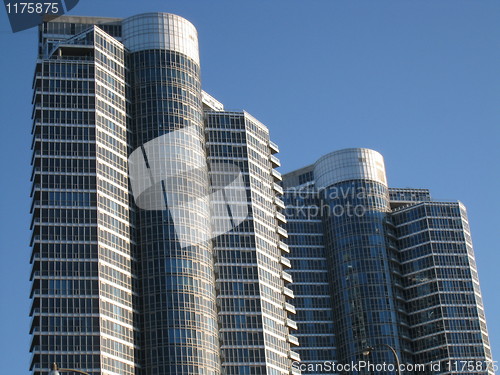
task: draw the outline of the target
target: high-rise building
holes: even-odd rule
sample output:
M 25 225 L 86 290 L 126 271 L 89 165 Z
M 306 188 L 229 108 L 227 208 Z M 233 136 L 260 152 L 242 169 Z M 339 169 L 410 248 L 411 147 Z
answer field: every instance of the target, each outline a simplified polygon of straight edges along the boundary
M 466 211 L 461 202 L 433 202 L 427 189 L 397 189 L 388 187 L 383 157 L 376 151 L 365 149 L 346 149 L 323 156 L 314 164 L 283 175 L 289 250 L 293 282 L 290 287 L 294 291 L 300 355 L 303 362 L 295 365 L 305 374 L 324 374 L 324 364 L 335 360 L 340 365 L 363 362 L 394 364 L 396 356 L 402 364 L 425 364 L 424 369 L 414 373 L 435 374 L 494 374 L 484 311 Z M 365 368 L 358 373 L 371 373 L 372 369 Z M 439 363 L 440 367 L 430 367 L 431 363 Z M 374 373 L 396 373 L 388 370 Z
M 427 189 L 395 189 L 388 186 L 383 157 L 372 149 L 347 149 L 323 156 L 314 165 L 280 176 L 277 146 L 270 140 L 268 128 L 246 112 L 230 112 L 201 88 L 197 31 L 191 23 L 173 14 L 147 13 L 124 19 L 63 16 L 40 24 L 33 102 L 32 245 L 31 372 L 35 375 L 47 374 L 52 362 L 94 375 L 237 374 L 321 374 L 324 362 L 350 363 L 369 358 L 372 363 L 393 363 L 395 353 L 402 363 L 441 363 L 441 370 L 426 368 L 427 373 L 492 374 L 490 349 L 466 211 L 462 203 L 433 201 Z
M 52 362 L 96 375 L 167 374 L 291 374 L 293 362 L 301 359 L 291 348 L 299 343 L 290 332 L 297 327 L 290 317 L 295 311 L 289 301 L 294 295 L 286 285 L 291 282 L 285 237 L 282 195 L 276 145 L 270 141 L 268 129 L 246 112 L 225 112 L 222 104 L 202 91 L 196 28 L 185 19 L 171 14 L 151 13 L 119 19 L 64 16 L 43 22 L 39 29 L 38 55 L 33 86 L 32 263 L 32 338 L 30 371 L 37 375 L 47 373 Z

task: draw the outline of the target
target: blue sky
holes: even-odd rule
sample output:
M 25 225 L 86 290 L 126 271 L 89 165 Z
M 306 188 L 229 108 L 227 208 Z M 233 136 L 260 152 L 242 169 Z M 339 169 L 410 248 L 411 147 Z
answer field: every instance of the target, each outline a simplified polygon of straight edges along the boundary
M 500 256 L 497 238 L 498 234 L 500 137 L 500 2 L 491 0 L 476 1 L 448 0 L 377 0 L 239 1 L 203 0 L 138 1 L 122 0 L 80 0 L 80 4 L 69 13 L 77 15 L 124 17 L 147 11 L 161 11 L 179 14 L 193 22 L 199 31 L 204 89 L 224 103 L 228 109 L 245 109 L 269 126 L 273 140 L 281 146 L 282 173 L 309 164 L 325 153 L 347 147 L 366 147 L 378 150 L 385 156 L 390 186 L 430 188 L 435 199 L 461 200 L 468 208 L 494 357 L 500 350 L 500 302 L 497 291 Z M 29 246 L 31 87 L 36 49 L 36 29 L 12 34 L 3 8 L 0 12 L 0 101 L 2 114 L 0 160 L 3 175 L 0 198 L 2 207 L 0 227 L 1 259 L 0 362 L 18 374 L 28 373 L 29 351 Z

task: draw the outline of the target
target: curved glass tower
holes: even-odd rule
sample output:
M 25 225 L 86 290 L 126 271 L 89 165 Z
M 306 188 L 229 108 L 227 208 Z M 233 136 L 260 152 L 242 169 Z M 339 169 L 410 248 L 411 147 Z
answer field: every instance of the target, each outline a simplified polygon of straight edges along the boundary
M 318 375 L 330 371 L 324 364 L 333 359 L 338 364 L 332 372 L 346 374 L 394 374 L 396 358 L 401 365 L 400 373 L 457 374 L 457 363 L 475 363 L 476 367 L 467 371 L 472 374 L 493 374 L 489 341 L 466 211 L 461 202 L 440 202 L 432 199 L 428 189 L 388 188 L 383 158 L 379 153 L 366 149 L 346 149 L 326 155 L 313 164 L 283 175 L 287 220 L 287 230 L 293 281 L 290 287 L 295 294 L 297 330 L 301 363 L 296 366 L 303 374 Z M 357 370 L 345 367 L 354 364 L 360 364 Z
M 220 374 L 213 253 L 209 240 L 211 232 L 210 209 L 204 140 L 199 59 L 196 28 L 186 20 L 176 15 L 161 13 L 147 13 L 123 19 L 123 43 L 130 53 L 131 94 L 134 99 L 132 128 L 134 148 L 142 149 L 147 169 L 165 174 L 168 178 L 147 188 L 136 201 L 137 207 L 137 251 L 140 262 L 140 274 L 142 306 L 142 346 L 143 374 Z
M 326 155 L 318 160 L 314 167 L 314 177 L 323 202 L 322 210 L 326 211 L 323 215 L 326 254 L 330 273 L 332 299 L 335 306 L 334 313 L 334 322 L 337 331 L 336 342 L 339 363 L 347 363 L 364 359 L 362 353 L 367 347 L 378 346 L 385 344 L 395 348 L 401 359 L 400 326 L 401 317 L 397 315 L 397 299 L 401 294 L 401 283 L 396 279 L 398 264 L 391 250 L 392 243 L 388 234 L 389 192 L 387 185 L 383 157 L 376 151 L 365 149 L 346 149 Z M 379 363 L 391 363 L 395 360 L 389 351 L 380 350 L 373 353 L 370 360 Z

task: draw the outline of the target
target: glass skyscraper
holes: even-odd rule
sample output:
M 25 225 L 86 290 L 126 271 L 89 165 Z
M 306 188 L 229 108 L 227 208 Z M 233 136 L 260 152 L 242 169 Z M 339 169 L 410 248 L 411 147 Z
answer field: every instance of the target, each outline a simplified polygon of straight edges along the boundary
M 40 25 L 38 55 L 33 86 L 32 263 L 32 338 L 30 371 L 34 374 L 48 373 L 52 362 L 94 374 L 291 374 L 293 362 L 301 359 L 292 348 L 297 345 L 291 300 L 288 248 L 282 241 L 285 236 L 281 181 L 276 145 L 270 141 L 268 129 L 246 112 L 225 112 L 223 105 L 202 90 L 196 28 L 186 20 L 173 14 L 151 13 L 120 19 L 63 16 Z
M 283 175 L 288 237 L 293 282 L 290 287 L 294 291 L 300 355 L 302 360 L 297 366 L 306 374 L 324 374 L 322 364 L 329 361 L 345 364 L 369 361 L 375 364 L 396 362 L 391 347 L 402 364 L 426 364 L 425 370 L 414 373 L 437 374 L 494 374 L 493 365 L 478 277 L 465 207 L 459 202 L 436 202 L 431 199 L 429 191 L 424 189 L 398 189 L 388 187 L 383 157 L 375 151 L 366 149 L 346 149 L 325 155 L 312 165 Z M 366 348 L 374 348 L 367 357 Z M 358 372 L 369 374 L 371 369 Z M 377 373 L 396 373 L 384 370 Z
M 348 149 L 327 154 L 312 165 L 281 176 L 278 146 L 270 140 L 269 129 L 246 111 L 225 111 L 223 104 L 202 90 L 196 27 L 176 14 L 148 13 L 124 19 L 63 16 L 45 22 L 39 26 L 38 54 L 33 82 L 32 205 L 31 372 L 35 375 L 47 374 L 52 362 L 95 375 L 150 375 L 183 374 L 272 375 L 325 373 L 317 365 L 327 361 L 393 363 L 392 347 L 402 363 L 442 363 L 441 371 L 426 369 L 427 373 L 490 374 L 491 354 L 466 211 L 460 202 L 435 202 L 426 189 L 396 189 L 388 186 L 382 155 L 369 149 Z M 480 362 L 482 367 L 461 371 L 461 361 Z

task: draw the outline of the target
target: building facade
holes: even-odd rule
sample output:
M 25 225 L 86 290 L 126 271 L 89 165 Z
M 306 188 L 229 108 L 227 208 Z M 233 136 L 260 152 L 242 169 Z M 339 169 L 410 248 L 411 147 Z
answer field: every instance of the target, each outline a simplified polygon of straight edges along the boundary
M 326 362 L 335 361 L 342 365 L 363 361 L 378 364 L 395 362 L 394 351 L 401 364 L 424 364 L 425 368 L 414 372 L 429 374 L 493 374 L 494 371 L 478 277 L 465 207 L 459 202 L 435 202 L 426 189 L 398 189 L 388 187 L 383 157 L 375 151 L 366 149 L 346 149 L 323 156 L 315 164 L 284 175 L 284 183 L 288 238 L 293 282 L 290 287 L 294 292 L 300 356 L 303 361 L 295 365 L 305 374 L 322 374 Z M 393 371 L 363 368 L 358 373 L 397 373 Z M 338 371 L 335 373 L 352 373 L 352 371 Z
M 35 375 L 47 374 L 52 362 L 94 375 L 235 374 L 318 374 L 326 372 L 317 365 L 327 362 L 349 363 L 368 359 L 374 363 L 394 363 L 392 348 L 402 363 L 441 363 L 441 371 L 426 369 L 426 373 L 490 374 L 491 354 L 466 211 L 461 202 L 433 202 L 427 189 L 392 189 L 387 182 L 383 157 L 372 149 L 347 149 L 323 156 L 314 165 L 280 176 L 277 146 L 270 140 L 268 128 L 248 113 L 230 111 L 201 89 L 197 31 L 191 23 L 173 14 L 147 13 L 124 19 L 63 16 L 43 23 L 39 28 L 38 55 L 33 84 L 32 263 L 30 371 Z M 463 372 L 460 361 L 479 362 L 482 366 Z
M 225 112 L 222 104 L 202 91 L 196 28 L 186 20 L 173 14 L 150 13 L 119 19 L 63 16 L 40 25 L 38 55 L 33 86 L 32 258 L 31 357 L 30 369 L 34 375 L 48 373 L 51 363 L 95 374 L 289 374 L 299 357 L 293 349 L 298 339 L 290 333 L 296 328 L 292 313 L 289 266 L 282 209 L 279 164 L 277 146 L 270 141 L 268 129 L 246 112 Z

